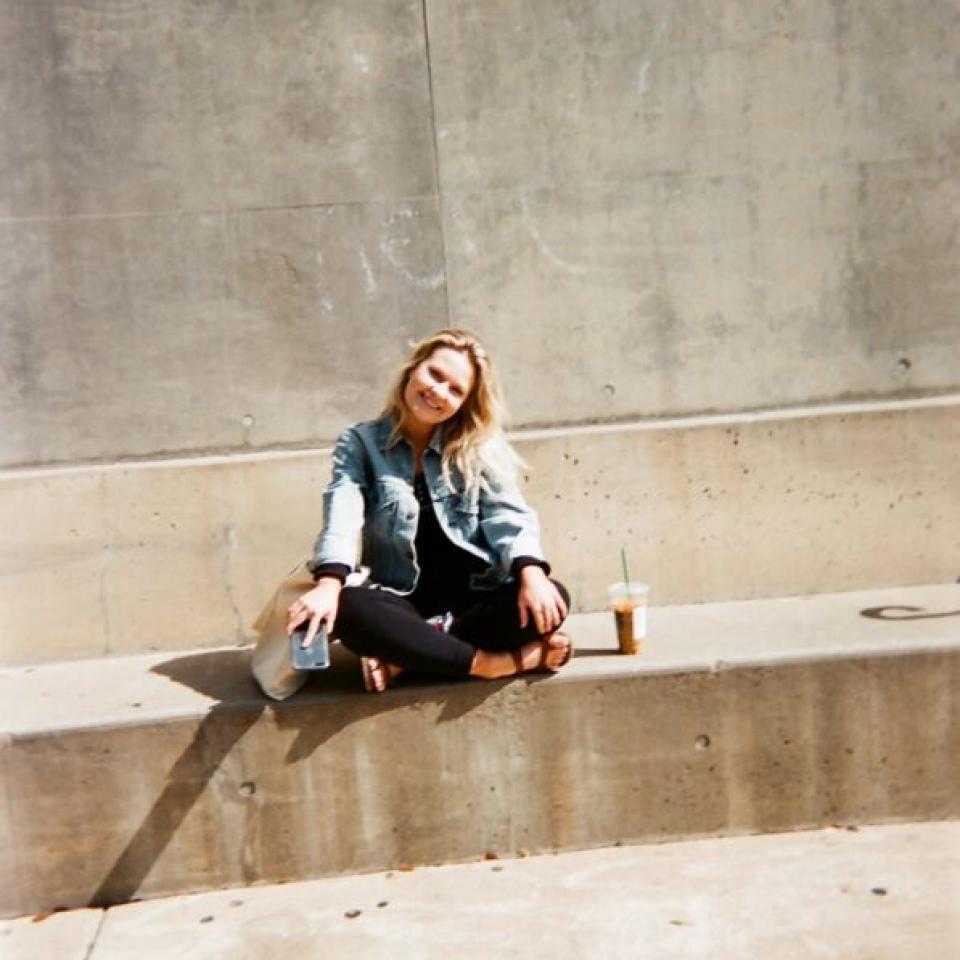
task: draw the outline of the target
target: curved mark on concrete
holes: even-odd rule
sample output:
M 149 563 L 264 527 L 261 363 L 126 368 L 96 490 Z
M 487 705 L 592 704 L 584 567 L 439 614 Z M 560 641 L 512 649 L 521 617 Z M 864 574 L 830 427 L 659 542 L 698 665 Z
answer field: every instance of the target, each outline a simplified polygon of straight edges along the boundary
M 408 245 L 409 239 L 400 240 L 393 238 L 384 238 L 380 244 L 380 250 L 387 262 L 402 276 L 409 282 L 420 289 L 437 289 L 444 283 L 444 273 L 443 268 L 432 273 L 423 275 L 414 273 L 401 263 L 397 256 L 397 248 Z
M 861 616 L 872 619 L 894 621 L 902 621 L 941 618 L 945 617 L 960 616 L 960 610 L 937 612 L 924 612 L 922 608 L 907 606 L 881 606 L 883 607 L 866 608 L 860 611 Z M 901 610 L 905 613 L 895 613 Z
M 559 255 L 545 242 L 537 226 L 533 221 L 530 214 L 527 198 L 522 195 L 520 202 L 521 219 L 525 228 L 537 246 L 544 258 L 565 272 L 574 275 L 582 275 L 587 272 L 587 268 L 581 265 L 570 262 Z

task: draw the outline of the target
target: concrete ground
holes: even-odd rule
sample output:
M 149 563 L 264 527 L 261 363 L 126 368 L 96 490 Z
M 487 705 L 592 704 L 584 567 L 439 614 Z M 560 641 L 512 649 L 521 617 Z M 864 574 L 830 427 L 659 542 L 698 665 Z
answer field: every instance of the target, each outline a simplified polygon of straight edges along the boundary
M 482 862 L 205 893 L 126 905 L 108 910 L 80 910 L 46 917 L 0 921 L 0 955 L 6 960 L 149 960 L 176 956 L 182 960 L 265 960 L 456 958 L 624 958 L 757 960 L 946 960 L 960 953 L 960 822 L 903 824 L 602 849 L 531 858 Z

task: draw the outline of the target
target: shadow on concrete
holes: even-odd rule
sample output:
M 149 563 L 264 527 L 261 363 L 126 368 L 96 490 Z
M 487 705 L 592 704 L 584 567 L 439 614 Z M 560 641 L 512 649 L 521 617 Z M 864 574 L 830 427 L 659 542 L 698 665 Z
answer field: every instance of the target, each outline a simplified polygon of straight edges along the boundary
M 224 710 L 216 705 L 201 722 L 191 743 L 176 761 L 167 776 L 165 787 L 144 820 L 89 901 L 90 907 L 107 907 L 127 902 L 134 898 L 142 883 L 166 848 L 223 760 L 244 734 L 257 722 L 262 709 Z
M 297 727 L 304 709 L 311 709 L 310 723 L 317 730 L 325 727 L 320 719 L 332 719 L 333 725 L 324 737 L 312 737 L 315 747 L 337 733 L 349 722 L 416 704 L 440 704 L 437 722 L 454 720 L 473 710 L 508 682 L 532 683 L 545 678 L 547 674 L 533 674 L 496 681 L 433 681 L 423 676 L 403 676 L 383 694 L 373 695 L 364 691 L 358 657 L 338 643 L 330 647 L 331 663 L 327 670 L 317 672 L 298 693 L 283 701 L 273 701 L 263 695 L 250 672 L 251 649 L 223 650 L 180 657 L 154 666 L 151 670 L 218 702 L 210 712 L 243 711 L 270 712 L 279 728 Z
M 937 612 L 926 612 L 921 608 L 909 606 L 899 606 L 889 605 L 887 606 L 867 608 L 860 611 L 861 616 L 872 619 L 892 621 L 902 621 L 930 619 L 960 616 L 960 610 Z
M 88 903 L 92 907 L 107 907 L 131 901 L 228 754 L 262 717 L 270 717 L 278 728 L 297 732 L 284 760 L 288 764 L 304 761 L 320 746 L 352 723 L 383 715 L 387 711 L 438 704 L 437 723 L 452 721 L 475 709 L 510 682 L 536 682 L 540 675 L 496 681 L 466 681 L 453 684 L 402 682 L 379 696 L 365 693 L 356 656 L 337 645 L 331 648 L 331 667 L 311 679 L 303 690 L 284 702 L 273 702 L 264 696 L 250 674 L 250 649 L 220 650 L 180 657 L 155 665 L 151 671 L 182 684 L 215 701 L 201 721 L 191 742 L 169 770 L 164 788 L 143 821 Z

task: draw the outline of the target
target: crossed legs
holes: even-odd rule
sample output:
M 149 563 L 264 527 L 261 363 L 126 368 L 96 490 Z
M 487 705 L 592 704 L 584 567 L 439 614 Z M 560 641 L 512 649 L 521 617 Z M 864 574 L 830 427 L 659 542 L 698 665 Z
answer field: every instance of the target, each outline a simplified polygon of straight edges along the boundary
M 532 623 L 521 629 L 517 607 L 517 585 L 512 583 L 493 591 L 473 591 L 447 633 L 439 631 L 424 619 L 410 600 L 385 590 L 367 587 L 345 587 L 341 592 L 338 613 L 333 632 L 353 653 L 377 661 L 369 678 L 375 689 L 382 689 L 399 668 L 432 677 L 452 679 L 473 676 L 491 679 L 538 668 L 557 669 L 569 656 L 569 639 L 557 631 L 543 638 Z M 554 581 L 568 605 L 570 597 L 561 583 Z

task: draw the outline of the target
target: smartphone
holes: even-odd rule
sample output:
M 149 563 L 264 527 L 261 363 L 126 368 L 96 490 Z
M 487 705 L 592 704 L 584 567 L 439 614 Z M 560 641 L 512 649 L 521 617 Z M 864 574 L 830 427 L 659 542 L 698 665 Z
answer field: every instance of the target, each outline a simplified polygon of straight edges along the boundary
M 320 670 L 328 668 L 330 663 L 328 634 L 325 622 L 321 623 L 309 647 L 304 648 L 302 643 L 308 631 L 309 621 L 296 628 L 290 637 L 291 665 L 297 670 Z

